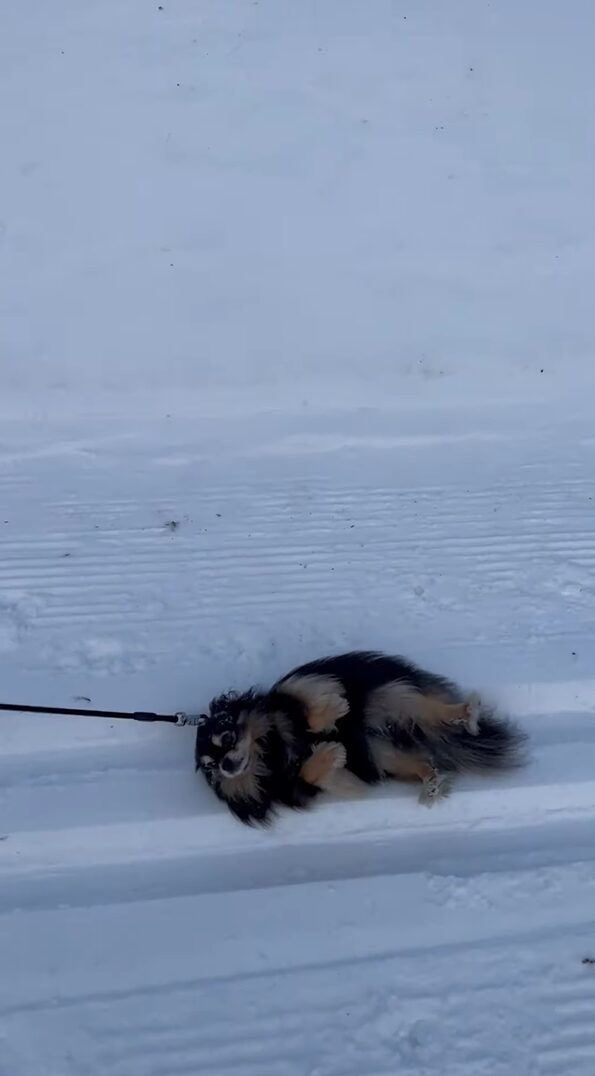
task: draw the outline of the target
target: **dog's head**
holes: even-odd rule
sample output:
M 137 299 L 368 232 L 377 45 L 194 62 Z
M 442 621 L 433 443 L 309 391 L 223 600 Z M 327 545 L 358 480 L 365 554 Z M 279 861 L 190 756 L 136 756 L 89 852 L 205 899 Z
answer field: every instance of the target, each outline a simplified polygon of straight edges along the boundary
M 266 734 L 267 725 L 265 708 L 261 704 L 262 697 L 252 690 L 241 694 L 232 692 L 216 697 L 211 701 L 208 714 L 203 714 L 197 729 L 195 756 L 197 770 L 201 769 L 211 784 L 216 784 L 224 778 L 228 780 L 240 777 L 247 771 L 253 760 L 256 742 Z

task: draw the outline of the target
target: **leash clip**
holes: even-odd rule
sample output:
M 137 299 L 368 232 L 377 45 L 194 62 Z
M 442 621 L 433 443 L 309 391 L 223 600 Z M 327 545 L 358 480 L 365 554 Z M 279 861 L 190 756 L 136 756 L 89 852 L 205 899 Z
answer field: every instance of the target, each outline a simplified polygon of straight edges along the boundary
M 178 727 L 187 726 L 191 726 L 195 727 L 202 723 L 201 715 L 195 714 L 188 714 L 183 711 L 175 712 L 176 724 Z

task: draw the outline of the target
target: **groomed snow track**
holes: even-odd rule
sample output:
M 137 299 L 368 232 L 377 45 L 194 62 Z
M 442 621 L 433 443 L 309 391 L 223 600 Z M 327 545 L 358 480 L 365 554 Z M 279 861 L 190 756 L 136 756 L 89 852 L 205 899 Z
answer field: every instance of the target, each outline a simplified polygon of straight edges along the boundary
M 282 817 L 269 833 L 246 830 L 227 817 L 192 772 L 192 731 L 94 720 L 4 717 L 0 770 L 0 949 L 5 970 L 0 986 L 0 1070 L 4 1076 L 232 1074 L 236 1076 L 387 1076 L 395 1072 L 592 1074 L 595 1052 L 593 948 L 595 908 L 595 685 L 589 677 L 595 556 L 591 535 L 595 444 L 586 426 L 546 423 L 542 434 L 514 430 L 508 409 L 505 429 L 500 411 L 341 416 L 269 420 L 234 452 L 233 425 L 203 429 L 203 437 L 167 424 L 73 435 L 66 427 L 15 431 L 2 459 L 3 680 L 10 695 L 50 704 L 86 695 L 97 705 L 201 706 L 216 688 L 271 678 L 302 656 L 346 645 L 390 645 L 495 693 L 517 713 L 532 737 L 530 767 L 496 781 L 461 780 L 450 799 L 428 811 L 407 786 Z
M 514 713 L 530 734 L 530 765 L 501 779 L 459 781 L 450 799 L 428 811 L 405 786 L 284 816 L 264 834 L 234 824 L 193 772 L 190 729 L 0 714 L 0 1076 L 595 1076 L 595 331 L 595 120 L 592 0 L 218 0 L 24 0 L 3 6 L 0 37 L 0 700 L 59 706 L 194 711 L 220 690 L 271 681 L 297 663 L 356 646 L 394 650 L 491 695 Z

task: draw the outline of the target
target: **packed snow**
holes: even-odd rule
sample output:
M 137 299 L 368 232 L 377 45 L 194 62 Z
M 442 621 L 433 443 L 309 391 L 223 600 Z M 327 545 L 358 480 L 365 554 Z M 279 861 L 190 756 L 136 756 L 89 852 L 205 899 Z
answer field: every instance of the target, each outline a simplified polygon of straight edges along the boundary
M 284 813 L 270 831 L 248 830 L 232 819 L 193 771 L 192 730 L 103 720 L 0 715 L 0 1076 L 562 1076 L 595 1072 L 595 430 L 595 144 L 594 9 L 590 3 L 358 0 L 58 0 L 8 6 L 0 40 L 0 702 L 197 712 L 218 691 L 272 681 L 297 662 L 357 646 L 398 651 L 495 699 L 515 715 L 531 736 L 529 767 L 503 777 L 458 780 L 451 798 L 427 810 L 406 785 L 318 803 L 306 814 Z

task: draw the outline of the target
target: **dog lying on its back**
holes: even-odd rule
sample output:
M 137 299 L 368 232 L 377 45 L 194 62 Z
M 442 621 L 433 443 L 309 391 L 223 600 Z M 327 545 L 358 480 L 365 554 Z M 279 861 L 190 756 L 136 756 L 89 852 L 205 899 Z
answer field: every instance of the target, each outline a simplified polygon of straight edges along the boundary
M 367 785 L 391 778 L 421 781 L 421 801 L 429 804 L 448 793 L 452 773 L 504 769 L 521 764 L 524 735 L 513 724 L 482 705 L 477 695 L 464 696 L 456 685 L 443 678 L 424 671 L 404 659 L 370 652 L 356 652 L 311 662 L 292 671 L 266 692 L 229 693 L 213 699 L 197 730 L 195 762 L 215 792 L 241 821 L 267 823 L 280 803 L 295 808 L 306 807 L 319 792 L 335 787 L 337 771 L 344 767 Z

